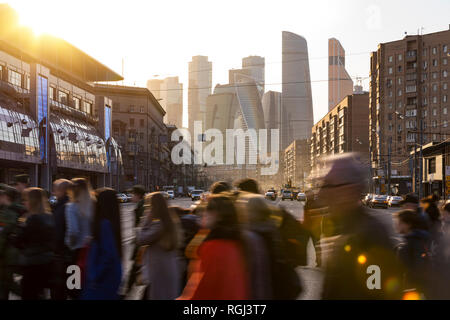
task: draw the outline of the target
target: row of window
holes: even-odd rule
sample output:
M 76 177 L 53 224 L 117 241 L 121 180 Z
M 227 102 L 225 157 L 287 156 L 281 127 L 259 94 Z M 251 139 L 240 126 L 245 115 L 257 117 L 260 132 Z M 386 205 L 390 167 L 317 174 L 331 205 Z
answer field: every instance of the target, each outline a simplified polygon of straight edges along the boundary
M 145 108 L 144 106 L 140 106 L 138 107 L 134 105 L 130 105 L 126 111 L 131 112 L 129 113 L 134 113 L 136 112 L 141 113 L 145 113 Z M 113 106 L 113 108 L 115 112 L 119 112 L 121 111 L 120 107 L 120 103 L 114 103 Z
M 49 89 L 49 98 L 55 101 L 57 101 L 63 104 L 71 107 L 75 109 L 92 115 L 94 111 L 93 108 L 93 103 L 89 101 L 83 100 L 81 98 L 72 95 L 71 102 L 73 103 L 69 103 L 69 95 L 66 91 L 59 90 L 54 87 L 50 86 Z
M 30 78 L 29 76 L 11 69 L 9 69 L 2 65 L 0 65 L 0 80 L 6 81 L 15 86 L 28 90 L 30 90 Z
M 439 72 L 432 72 L 431 74 L 431 78 L 434 79 L 438 79 L 439 77 Z M 407 80 L 416 80 L 417 77 L 413 74 L 407 74 Z M 447 78 L 448 76 L 448 72 L 447 70 L 443 70 L 442 72 L 442 76 L 443 78 Z M 423 73 L 422 76 L 422 80 L 428 80 L 428 75 L 427 73 Z M 394 68 L 390 67 L 388 69 L 388 74 L 391 75 L 394 73 L 393 69 Z M 403 69 L 400 65 L 398 68 L 398 72 L 401 73 Z M 389 81 L 388 79 L 387 83 L 388 87 L 390 85 L 392 85 L 392 81 Z M 398 83 L 401 84 L 401 78 L 399 78 Z
M 416 57 L 417 55 L 417 50 L 408 50 L 406 54 L 407 57 Z M 442 48 L 442 50 L 444 54 L 449 52 L 449 48 L 448 45 L 443 45 Z M 432 55 L 436 55 L 438 52 L 438 48 L 436 47 L 434 47 L 431 49 Z M 403 61 L 403 54 L 398 54 L 397 57 L 397 61 Z M 392 55 L 388 57 L 388 62 L 391 63 L 394 61 L 394 55 L 393 57 Z M 427 56 L 428 52 L 428 48 L 424 48 L 423 51 L 423 56 Z

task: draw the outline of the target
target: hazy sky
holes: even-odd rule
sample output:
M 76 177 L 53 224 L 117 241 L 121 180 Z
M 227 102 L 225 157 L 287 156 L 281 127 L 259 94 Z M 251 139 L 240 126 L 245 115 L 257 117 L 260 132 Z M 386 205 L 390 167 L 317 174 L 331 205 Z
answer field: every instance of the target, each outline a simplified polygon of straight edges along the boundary
M 172 1 L 168 0 L 149 1 L 79 0 L 12 0 L 7 2 L 18 11 L 23 24 L 31 27 L 38 32 L 47 32 L 65 39 L 121 74 L 123 57 L 125 61 L 125 84 L 145 86 L 146 80 L 158 74 L 161 78 L 168 76 L 179 76 L 184 85 L 184 123 L 187 124 L 187 89 L 188 63 L 193 55 L 207 55 L 213 63 L 213 87 L 218 83 L 228 83 L 228 69 L 241 67 L 241 58 L 250 55 L 260 55 L 266 58 L 266 90 L 281 90 L 281 32 L 285 30 L 302 35 L 308 42 L 313 95 L 314 117 L 317 122 L 328 110 L 327 71 L 328 38 L 334 37 L 340 40 L 347 53 L 346 66 L 351 77 L 365 77 L 364 88 L 368 90 L 369 60 L 370 52 L 376 50 L 378 43 L 401 39 L 405 32 L 415 35 L 422 26 L 425 33 L 448 29 L 450 22 L 450 0 L 373 0 L 369 1 L 353 0 L 311 0 L 307 1 L 299 0 L 229 0 L 225 1 L 209 0 Z

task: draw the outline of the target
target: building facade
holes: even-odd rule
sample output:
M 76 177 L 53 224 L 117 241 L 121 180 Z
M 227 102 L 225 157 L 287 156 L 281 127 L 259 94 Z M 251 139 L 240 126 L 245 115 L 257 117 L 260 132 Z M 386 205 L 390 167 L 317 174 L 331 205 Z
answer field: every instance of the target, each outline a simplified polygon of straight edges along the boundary
M 112 135 L 121 147 L 124 166 L 124 175 L 115 187 L 119 190 L 125 190 L 136 184 L 140 184 L 150 191 L 159 190 L 162 186 L 169 185 L 170 171 L 170 151 L 168 147 L 168 135 L 167 128 L 163 121 L 165 111 L 150 91 L 146 88 L 112 85 L 96 84 L 95 91 L 97 98 L 109 97 L 112 102 Z
M 201 121 L 204 127 L 206 119 L 206 101 L 209 94 L 210 96 L 212 89 L 212 62 L 208 61 L 208 57 L 204 56 L 194 56 L 189 64 L 189 74 L 188 97 L 188 127 L 191 133 L 191 138 L 193 139 L 198 137 L 193 137 L 194 127 L 194 121 Z
M 282 31 L 282 106 L 281 129 L 282 150 L 295 140 L 299 140 L 309 139 L 311 134 L 311 129 L 314 123 L 310 74 L 307 41 L 302 37 L 290 32 Z
M 53 180 L 61 178 L 86 177 L 94 187 L 111 186 L 112 176 L 120 174 L 121 166 L 121 153 L 116 142 L 111 136 L 111 105 L 108 99 L 97 100 L 93 83 L 97 81 L 120 81 L 122 77 L 64 40 L 47 35 L 36 37 L 28 30 L 19 25 L 14 11 L 5 5 L 0 5 L 0 120 L 1 124 L 0 149 L 0 180 L 5 183 L 11 183 L 14 175 L 21 173 L 30 174 L 31 185 L 38 186 L 51 191 Z
M 353 94 L 346 97 L 338 104 L 324 117 L 313 126 L 310 144 L 311 166 L 314 171 L 320 170 L 321 158 L 331 155 L 350 152 L 358 153 L 363 164 L 368 165 L 369 147 L 369 135 L 368 131 L 369 125 L 368 118 L 369 108 L 368 110 L 369 95 L 367 92 L 360 94 Z
M 309 140 L 294 140 L 284 151 L 284 179 L 285 183 L 293 188 L 298 189 L 303 191 L 305 190 L 307 177 L 308 177 L 311 170 L 310 161 L 311 160 L 310 153 L 310 144 Z
M 183 128 L 183 84 L 179 82 L 179 77 L 169 77 L 162 80 L 157 79 L 147 80 L 147 87 L 158 101 L 165 111 L 167 113 L 164 117 L 164 123 L 175 126 L 178 128 Z
M 433 142 L 443 141 L 450 133 L 448 124 L 450 107 L 449 97 L 450 93 L 448 87 L 450 80 L 449 74 L 450 30 L 428 34 L 407 36 L 401 40 L 379 44 L 378 50 L 371 55 L 370 91 L 370 139 L 371 159 L 377 191 L 386 191 L 386 182 L 388 178 L 397 179 L 403 192 L 417 191 L 420 184 L 420 179 L 412 180 L 412 176 L 419 177 L 420 163 L 418 159 L 419 153 L 410 153 L 418 146 Z
M 348 95 L 351 95 L 353 91 L 353 81 L 348 73 L 345 68 L 345 51 L 340 42 L 336 38 L 331 38 L 328 42 L 328 54 L 329 58 L 328 71 L 328 85 L 329 105 L 328 110 L 330 111 L 343 99 Z

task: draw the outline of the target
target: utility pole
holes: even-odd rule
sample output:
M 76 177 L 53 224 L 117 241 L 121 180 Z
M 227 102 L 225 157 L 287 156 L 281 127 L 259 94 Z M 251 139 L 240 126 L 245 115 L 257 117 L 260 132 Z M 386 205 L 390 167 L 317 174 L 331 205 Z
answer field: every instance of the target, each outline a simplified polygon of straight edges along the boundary
M 389 139 L 388 150 L 388 162 L 387 175 L 388 181 L 387 183 L 388 189 L 387 191 L 389 196 L 391 192 L 391 150 L 392 138 Z

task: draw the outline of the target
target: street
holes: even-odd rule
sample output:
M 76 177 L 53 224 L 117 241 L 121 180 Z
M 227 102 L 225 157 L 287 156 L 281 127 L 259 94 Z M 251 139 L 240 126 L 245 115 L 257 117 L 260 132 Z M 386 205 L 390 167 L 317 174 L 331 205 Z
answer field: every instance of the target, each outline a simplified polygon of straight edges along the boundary
M 315 251 L 311 241 L 308 244 L 307 257 L 308 265 L 303 267 L 298 267 L 297 271 L 303 284 L 303 291 L 298 299 L 303 300 L 313 300 L 320 299 L 323 277 L 323 269 L 315 267 Z M 134 222 L 134 217 L 133 212 L 134 204 L 131 203 L 121 204 L 122 224 L 122 234 L 124 250 L 124 259 L 123 263 L 124 269 L 124 284 L 127 279 L 131 264 L 130 258 L 133 248 L 134 232 L 133 228 Z M 396 237 L 394 229 L 393 219 L 393 215 L 399 208 L 390 208 L 388 209 L 369 209 L 383 221 L 389 229 L 393 237 Z M 284 207 L 299 220 L 303 220 L 303 203 L 296 201 L 282 201 L 278 198 L 275 203 Z M 188 208 L 195 203 L 189 198 L 177 198 L 174 200 L 170 200 L 168 205 L 177 206 Z M 143 287 L 135 287 L 126 299 L 141 299 L 143 292 Z M 327 258 L 323 255 L 323 262 Z

